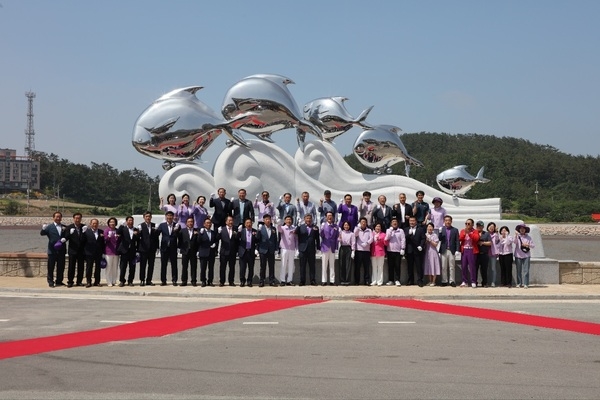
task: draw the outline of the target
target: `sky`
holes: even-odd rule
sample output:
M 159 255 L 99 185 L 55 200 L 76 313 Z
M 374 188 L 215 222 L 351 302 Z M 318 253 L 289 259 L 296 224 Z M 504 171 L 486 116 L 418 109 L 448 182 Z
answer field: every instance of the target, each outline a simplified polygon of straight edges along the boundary
M 240 79 L 256 73 L 274 73 L 287 76 L 296 83 L 288 87 L 300 106 L 318 97 L 347 96 L 346 108 L 355 116 L 373 104 L 368 123 L 400 126 L 404 132 L 476 133 L 521 138 L 571 154 L 599 156 L 600 150 L 600 1 L 510 1 L 356 1 L 270 1 L 188 1 L 118 0 L 90 1 L 0 0 L 0 148 L 12 148 L 24 155 L 28 90 L 35 92 L 34 109 L 35 149 L 78 163 L 107 163 L 120 170 L 140 168 L 151 176 L 162 175 L 161 161 L 139 154 L 131 145 L 133 124 L 142 111 L 163 94 L 180 87 L 203 85 L 196 97 L 219 113 L 225 92 Z M 297 148 L 295 131 L 287 130 L 272 134 L 276 143 L 293 156 Z M 342 156 L 349 153 L 360 130 L 354 128 L 334 140 Z M 225 145 L 224 134 L 202 155 L 208 172 Z

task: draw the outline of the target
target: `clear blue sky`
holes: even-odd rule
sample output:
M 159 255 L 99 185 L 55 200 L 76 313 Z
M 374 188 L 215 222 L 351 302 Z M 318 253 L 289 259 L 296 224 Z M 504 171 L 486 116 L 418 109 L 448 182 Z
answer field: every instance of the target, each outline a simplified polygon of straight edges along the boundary
M 196 96 L 218 112 L 227 89 L 241 78 L 256 73 L 279 73 L 297 82 L 289 87 L 300 106 L 315 98 L 335 95 L 348 97 L 347 107 L 352 115 L 373 104 L 369 123 L 397 125 L 407 132 L 475 133 L 519 137 L 536 143 L 551 145 L 566 153 L 598 156 L 600 152 L 600 1 L 275 1 L 129 1 L 0 0 L 0 146 L 24 151 L 27 102 L 24 92 L 31 90 L 38 93 L 34 103 L 36 149 L 79 163 L 106 162 L 121 170 L 137 167 L 152 175 L 162 175 L 161 162 L 138 154 L 131 145 L 132 126 L 139 114 L 154 100 L 174 88 L 195 85 L 205 86 Z M 293 155 L 297 147 L 295 133 L 289 130 L 273 134 L 274 141 Z M 348 154 L 359 131 L 355 128 L 335 140 L 341 154 Z M 225 145 L 222 137 L 204 154 L 209 172 L 216 157 Z

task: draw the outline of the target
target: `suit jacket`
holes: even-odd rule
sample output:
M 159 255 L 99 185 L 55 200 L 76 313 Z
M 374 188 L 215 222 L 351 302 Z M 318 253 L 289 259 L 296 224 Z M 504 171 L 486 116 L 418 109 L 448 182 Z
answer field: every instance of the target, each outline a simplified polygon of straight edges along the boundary
M 286 203 L 282 201 L 280 201 L 277 207 L 277 211 L 278 210 L 280 215 L 279 216 L 280 220 L 284 220 L 284 218 L 288 215 L 292 217 L 292 224 L 296 223 L 298 213 L 297 212 L 296 206 L 290 202 L 290 203 L 286 205 Z
M 230 237 L 226 226 L 222 226 L 221 232 L 217 232 L 217 239 L 218 247 L 220 243 L 219 254 L 223 256 L 229 256 L 237 253 L 238 239 L 239 235 L 235 228 L 232 227 L 232 232 Z
M 404 229 L 406 241 L 406 254 L 416 254 L 418 253 L 423 254 L 425 247 L 426 242 L 425 229 L 423 226 L 416 226 L 414 235 L 409 234 L 410 230 L 410 227 L 405 227 Z M 422 249 L 420 252 L 418 249 L 419 245 Z
M 211 229 L 208 233 L 204 228 L 200 228 L 198 235 L 198 249 L 199 257 L 202 258 L 215 257 L 216 255 L 217 233 Z M 212 245 L 215 245 L 215 247 L 211 248 Z M 210 231 L 210 237 L 208 236 Z
M 209 206 L 214 209 L 214 211 L 211 220 L 215 226 L 219 227 L 225 225 L 226 217 L 231 215 L 231 203 L 229 199 L 225 198 L 221 199 L 217 197 L 218 198 L 211 198 L 209 202 Z
M 68 241 L 68 252 L 69 256 L 75 256 L 78 254 L 83 254 L 83 247 L 81 243 L 83 234 L 82 230 L 85 225 L 81 223 L 78 231 L 75 224 L 71 224 L 66 227 L 66 236 L 65 236 Z M 70 233 L 71 229 L 76 229 L 72 234 Z
M 247 230 L 245 227 L 240 230 L 239 234 L 238 249 L 238 255 L 240 258 L 244 256 L 247 251 L 253 254 L 257 247 L 258 242 L 257 235 L 257 230 L 252 228 L 251 229 L 251 234 L 250 247 L 251 248 L 247 249 Z
M 450 245 L 449 249 L 447 243 L 447 239 L 446 227 L 445 226 L 440 229 L 439 235 L 440 245 L 439 253 L 444 253 L 448 248 L 453 254 L 460 250 L 459 232 L 457 228 L 452 227 L 450 233 Z
M 320 248 L 320 237 L 319 230 L 317 226 L 313 224 L 309 230 L 307 224 L 302 224 L 296 228 L 296 234 L 298 238 L 298 250 L 301 252 L 316 252 L 316 250 Z
M 268 235 L 268 231 L 266 225 L 262 225 L 257 234 L 258 250 L 260 254 L 274 254 L 278 247 L 277 230 L 275 226 L 271 225 L 270 229 L 270 235 Z
M 133 230 L 134 233 L 132 237 L 129 232 L 129 228 L 125 225 L 123 225 L 118 227 L 117 231 L 118 239 L 117 253 L 120 255 L 126 255 L 133 256 L 137 250 L 137 243 L 139 238 L 138 229 L 134 227 Z
M 81 236 L 81 244 L 86 258 L 90 258 L 97 259 L 101 258 L 105 251 L 105 242 L 104 233 L 102 229 L 97 229 L 98 235 L 97 239 L 92 229 L 88 227 L 88 229 Z
M 405 214 L 405 218 L 406 219 L 402 220 L 402 215 L 401 210 L 402 204 L 398 203 L 396 204 L 395 204 L 392 210 L 392 217 L 396 217 L 399 223 L 399 227 L 403 229 L 409 226 L 409 217 L 413 216 L 413 210 L 412 206 L 407 203 L 404 204 Z
M 198 229 L 192 229 L 192 234 L 190 237 L 190 233 L 187 227 L 186 227 L 179 230 L 177 243 L 182 255 L 196 256 L 195 255 L 198 250 L 199 242 L 198 233 Z
M 155 223 L 150 223 L 150 233 L 146 222 L 139 225 L 139 239 L 138 250 L 143 253 L 155 253 L 159 246 L 159 232 L 156 228 Z
M 389 228 L 391 224 L 392 212 L 392 208 L 386 205 L 385 213 L 379 204 L 378 207 L 373 214 L 373 227 L 377 223 L 382 223 L 382 231 L 385 232 Z
M 56 226 L 53 222 L 46 227 L 46 229 L 41 229 L 40 234 L 42 236 L 48 236 L 47 255 L 54 254 L 58 254 L 61 252 L 65 253 L 65 245 L 59 250 L 54 249 L 54 245 L 62 238 L 66 238 L 67 231 L 64 225 L 60 224 L 60 232 Z
M 159 224 L 158 231 L 161 236 L 160 244 L 160 248 L 161 252 L 172 250 L 177 248 L 177 238 L 179 231 L 179 225 L 173 221 L 172 226 L 171 233 L 169 233 L 169 226 L 166 221 Z
M 244 200 L 244 208 L 243 215 L 240 215 L 240 202 L 239 198 L 234 200 L 231 204 L 232 213 L 233 217 L 233 225 L 235 229 L 241 224 L 243 224 L 246 219 L 250 218 L 254 223 L 255 213 L 253 203 L 247 199 Z

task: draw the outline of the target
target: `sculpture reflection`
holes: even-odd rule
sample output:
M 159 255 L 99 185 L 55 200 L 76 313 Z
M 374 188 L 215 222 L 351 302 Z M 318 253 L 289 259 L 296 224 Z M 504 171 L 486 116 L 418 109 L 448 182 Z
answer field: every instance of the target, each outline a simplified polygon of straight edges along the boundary
M 176 162 L 190 162 L 200 158 L 210 145 L 221 133 L 225 133 L 233 142 L 244 147 L 248 147 L 244 140 L 233 132 L 231 124 L 236 124 L 236 120 L 226 122 L 205 104 L 198 100 L 195 93 L 203 87 L 197 86 L 173 90 L 155 101 L 139 116 L 134 125 L 132 144 L 136 150 L 145 155 L 159 159 L 164 160 L 163 168 L 168 169 L 174 166 Z
M 306 104 L 303 108 L 303 114 L 304 118 L 312 123 L 320 129 L 325 140 L 332 141 L 336 137 L 342 134 L 350 129 L 354 126 L 360 126 L 367 130 L 373 128 L 365 122 L 366 119 L 373 106 L 366 109 L 356 118 L 353 118 L 347 110 L 343 102 L 349 99 L 342 97 L 326 97 L 316 99 Z
M 354 144 L 353 151 L 355 155 L 362 165 L 373 169 L 374 174 L 388 173 L 392 172 L 391 166 L 399 162 L 404 161 L 406 168 L 406 175 L 409 176 L 409 166 L 412 165 L 423 167 L 422 163 L 409 155 L 399 136 L 400 128 L 388 125 L 377 125 L 371 129 L 365 130 L 359 135 Z
M 490 181 L 489 179 L 483 177 L 484 167 L 480 169 L 475 177 L 468 173 L 465 165 L 460 165 L 444 171 L 437 175 L 436 180 L 441 190 L 447 193 L 451 194 L 455 197 L 462 197 L 477 183 L 486 183 Z
M 322 139 L 322 134 L 313 124 L 303 119 L 300 113 L 296 102 L 286 85 L 294 82 L 290 79 L 280 75 L 268 74 L 260 74 L 247 77 L 234 84 L 226 93 L 221 110 L 225 120 L 236 121 L 232 124 L 233 128 L 252 134 L 263 140 L 272 142 L 271 135 L 280 130 L 292 128 L 296 128 L 298 144 L 303 150 L 306 133 L 310 133 Z

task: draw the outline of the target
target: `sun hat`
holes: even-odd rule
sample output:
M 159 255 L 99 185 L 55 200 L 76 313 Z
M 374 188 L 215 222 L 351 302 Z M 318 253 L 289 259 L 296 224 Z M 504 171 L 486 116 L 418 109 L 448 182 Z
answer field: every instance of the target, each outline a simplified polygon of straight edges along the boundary
M 525 228 L 525 232 L 528 233 L 530 232 L 530 228 L 524 224 L 520 224 L 516 226 L 515 230 L 520 233 L 520 229 L 523 228 Z

